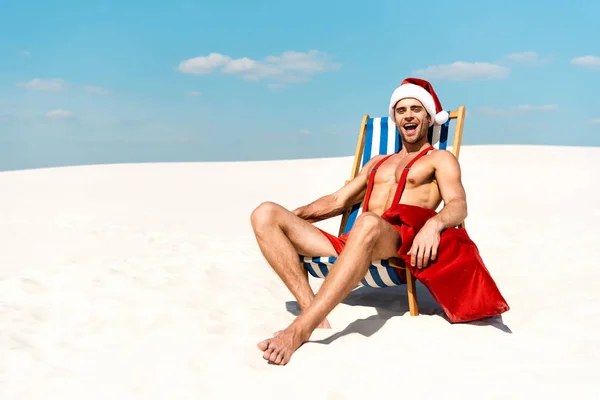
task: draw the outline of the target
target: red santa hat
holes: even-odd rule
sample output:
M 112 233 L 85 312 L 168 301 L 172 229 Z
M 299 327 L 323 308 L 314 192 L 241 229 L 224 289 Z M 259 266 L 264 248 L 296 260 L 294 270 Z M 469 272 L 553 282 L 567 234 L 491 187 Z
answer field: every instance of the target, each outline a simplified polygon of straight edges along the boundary
M 393 93 L 390 100 L 389 111 L 389 116 L 391 120 L 395 122 L 395 115 L 394 108 L 398 101 L 405 98 L 414 98 L 420 101 L 423 105 L 431 118 L 430 127 L 434 124 L 442 125 L 449 119 L 449 113 L 443 110 L 440 102 L 433 88 L 429 82 L 418 78 L 406 78 L 401 84 Z

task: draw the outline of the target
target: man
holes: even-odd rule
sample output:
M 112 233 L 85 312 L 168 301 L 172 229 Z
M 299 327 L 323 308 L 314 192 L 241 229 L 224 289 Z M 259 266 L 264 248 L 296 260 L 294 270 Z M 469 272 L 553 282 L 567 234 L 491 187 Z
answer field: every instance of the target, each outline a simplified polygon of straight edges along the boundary
M 389 156 L 376 156 L 366 163 L 357 176 L 337 191 L 291 212 L 276 204 L 265 202 L 252 212 L 251 221 L 262 254 L 297 300 L 302 312 L 290 326 L 258 344 L 264 358 L 281 366 L 288 363 L 292 355 L 310 336 L 316 328 L 330 328 L 326 316 L 343 300 L 365 275 L 372 260 L 397 257 L 402 241 L 399 226 L 391 223 L 391 211 L 396 203 L 434 210 L 444 201 L 443 209 L 428 220 L 417 233 L 408 252 L 411 265 L 419 269 L 425 268 L 436 259 L 442 230 L 459 225 L 467 216 L 466 194 L 462 184 L 460 167 L 452 153 L 433 149 L 427 141 L 428 130 L 434 123 L 443 124 L 448 118 L 429 82 L 409 77 L 396 89 L 390 99 L 389 116 L 400 132 L 403 149 Z M 312 223 L 336 216 L 364 199 L 363 210 L 349 233 L 339 238 L 317 228 Z M 337 256 L 337 260 L 315 296 L 309 285 L 307 273 L 299 261 L 299 254 L 306 256 Z

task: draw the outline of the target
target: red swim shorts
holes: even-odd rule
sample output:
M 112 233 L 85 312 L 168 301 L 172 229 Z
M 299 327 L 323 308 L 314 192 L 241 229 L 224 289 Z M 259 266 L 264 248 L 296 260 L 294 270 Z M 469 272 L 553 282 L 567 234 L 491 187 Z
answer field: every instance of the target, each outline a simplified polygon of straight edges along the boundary
M 343 235 L 339 237 L 331 234 L 319 228 L 317 228 L 330 242 L 334 248 L 337 254 L 339 255 L 345 246 L 346 243 L 348 238 L 348 233 Z

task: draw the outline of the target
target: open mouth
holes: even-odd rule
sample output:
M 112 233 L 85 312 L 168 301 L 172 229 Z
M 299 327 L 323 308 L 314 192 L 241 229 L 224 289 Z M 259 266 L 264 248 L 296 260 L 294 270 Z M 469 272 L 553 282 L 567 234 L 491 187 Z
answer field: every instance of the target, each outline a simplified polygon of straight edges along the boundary
M 419 124 L 410 123 L 404 125 L 405 132 L 408 134 L 413 134 L 416 132 L 418 125 Z

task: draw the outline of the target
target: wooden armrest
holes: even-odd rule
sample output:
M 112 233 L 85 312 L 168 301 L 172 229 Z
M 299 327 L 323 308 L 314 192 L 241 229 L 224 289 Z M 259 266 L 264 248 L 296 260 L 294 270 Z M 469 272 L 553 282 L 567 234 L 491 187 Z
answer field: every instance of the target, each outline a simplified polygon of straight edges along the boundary
M 401 259 L 397 258 L 390 258 L 389 261 L 390 266 L 401 269 L 407 269 Z

